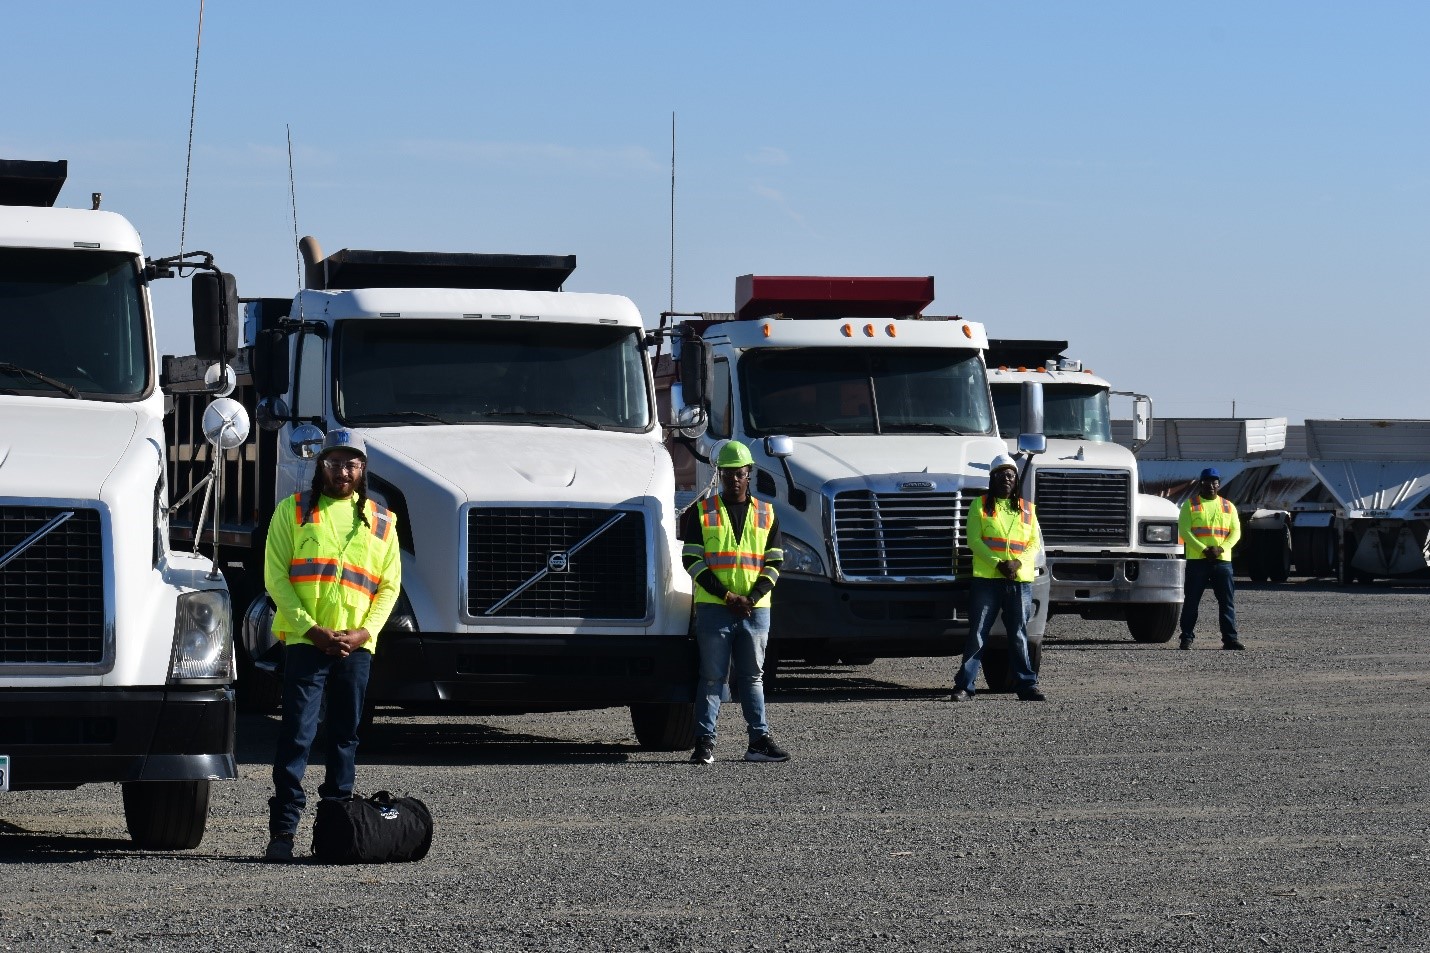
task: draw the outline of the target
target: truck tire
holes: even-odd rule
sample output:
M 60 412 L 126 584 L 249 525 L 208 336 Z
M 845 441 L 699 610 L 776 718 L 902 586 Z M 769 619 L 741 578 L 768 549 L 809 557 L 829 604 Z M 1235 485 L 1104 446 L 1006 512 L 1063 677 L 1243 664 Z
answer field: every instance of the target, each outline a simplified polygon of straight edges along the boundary
M 1126 621 L 1129 632 L 1135 642 L 1147 644 L 1159 644 L 1168 642 L 1177 633 L 1182 604 L 1149 604 L 1129 604 Z
M 1273 533 L 1268 533 L 1263 550 L 1263 563 L 1270 581 L 1277 583 L 1287 582 L 1291 571 L 1292 559 L 1291 541 L 1289 528 Z
M 274 673 L 257 668 L 249 658 L 246 650 L 238 645 L 238 680 L 236 686 L 236 702 L 240 712 L 266 714 L 280 709 L 282 702 L 282 678 Z
M 695 743 L 694 704 L 672 704 L 644 703 L 630 705 L 631 718 L 636 737 L 640 745 L 647 750 L 672 751 L 691 749 Z
M 205 832 L 212 782 L 205 780 L 130 782 L 122 784 L 123 804 L 127 828 L 136 846 L 148 850 L 185 850 L 198 847 Z

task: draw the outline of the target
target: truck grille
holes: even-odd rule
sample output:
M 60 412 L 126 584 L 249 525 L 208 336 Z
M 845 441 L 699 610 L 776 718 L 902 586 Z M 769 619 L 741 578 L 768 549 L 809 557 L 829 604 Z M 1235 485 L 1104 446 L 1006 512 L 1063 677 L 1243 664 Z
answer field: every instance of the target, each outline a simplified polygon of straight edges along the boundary
M 944 579 L 971 575 L 971 554 L 966 543 L 966 529 L 969 498 L 957 492 L 945 493 L 874 492 L 867 489 L 835 493 L 832 506 L 834 551 L 837 570 L 842 580 L 858 582 L 889 582 L 910 577 Z
M 1131 491 L 1131 474 L 1126 470 L 1108 471 L 1038 469 L 1036 473 L 1036 499 L 1039 525 L 1046 544 L 1106 544 L 1127 545 L 1130 541 Z
M 643 620 L 647 614 L 648 573 L 647 544 L 644 513 L 637 511 L 584 508 L 476 507 L 468 512 L 468 614 L 474 617 L 615 620 Z M 618 519 L 573 553 L 569 552 L 618 515 Z M 520 589 L 520 593 L 494 611 L 489 611 Z
M 74 514 L 0 569 L 0 665 L 54 665 L 75 664 L 98 665 L 105 661 L 105 575 L 100 513 L 93 509 L 41 506 L 0 505 L 0 560 L 59 514 L 67 512 Z

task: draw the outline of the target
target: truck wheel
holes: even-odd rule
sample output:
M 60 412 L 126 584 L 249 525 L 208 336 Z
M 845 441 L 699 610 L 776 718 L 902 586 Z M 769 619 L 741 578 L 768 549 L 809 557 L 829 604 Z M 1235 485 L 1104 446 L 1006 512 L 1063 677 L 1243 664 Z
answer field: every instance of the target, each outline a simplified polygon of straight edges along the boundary
M 1289 534 L 1283 532 L 1268 539 L 1268 543 L 1263 552 L 1265 558 L 1263 564 L 1266 568 L 1269 580 L 1276 583 L 1285 583 L 1289 577 L 1291 570 L 1292 555 Z
M 1181 603 L 1171 604 L 1149 604 L 1129 604 L 1126 621 L 1129 632 L 1134 641 L 1141 643 L 1167 643 L 1178 630 Z
M 238 646 L 238 679 L 236 687 L 236 702 L 240 711 L 263 714 L 270 713 L 281 708 L 282 700 L 282 679 L 273 673 L 257 668 L 248 657 L 247 652 Z
M 695 743 L 695 725 L 693 704 L 668 704 L 646 703 L 630 705 L 630 710 L 634 731 L 640 745 L 647 750 L 670 751 L 692 749 Z
M 148 850 L 184 850 L 198 847 L 205 831 L 212 782 L 205 780 L 130 782 L 122 784 L 123 805 L 127 827 L 135 846 Z

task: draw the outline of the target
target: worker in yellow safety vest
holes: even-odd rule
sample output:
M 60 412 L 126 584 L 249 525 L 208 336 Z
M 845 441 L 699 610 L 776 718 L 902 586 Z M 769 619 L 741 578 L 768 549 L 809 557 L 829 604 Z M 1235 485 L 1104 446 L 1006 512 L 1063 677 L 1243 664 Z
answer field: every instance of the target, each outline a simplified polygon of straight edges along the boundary
M 773 506 L 748 494 L 753 459 L 747 446 L 733 440 L 722 445 L 715 461 L 721 481 L 721 492 L 697 502 L 686 511 L 681 528 L 684 565 L 694 580 L 695 630 L 700 666 L 695 714 L 697 741 L 690 761 L 700 764 L 713 764 L 717 719 L 731 665 L 750 739 L 744 760 L 758 762 L 788 761 L 789 755 L 773 741 L 767 724 L 763 685 L 763 671 L 768 640 L 771 596 L 783 561 L 778 524 Z
M 1243 650 L 1235 619 L 1232 553 L 1241 535 L 1239 517 L 1234 503 L 1220 496 L 1220 471 L 1210 467 L 1202 470 L 1197 486 L 1180 509 L 1179 530 L 1184 547 L 1186 564 L 1183 606 L 1180 619 L 1180 650 L 1190 650 L 1194 641 L 1200 601 L 1206 589 L 1211 588 L 1218 604 L 1218 618 L 1223 650 Z
M 268 529 L 264 583 L 276 607 L 273 631 L 285 643 L 282 723 L 274 759 L 274 794 L 270 801 L 270 839 L 264 858 L 273 863 L 293 860 L 293 840 L 306 800 L 302 782 L 326 694 L 327 774 L 317 793 L 321 799 L 347 799 L 352 796 L 359 725 L 377 636 L 391 612 L 400 592 L 401 570 L 395 514 L 366 497 L 366 451 L 360 434 L 339 428 L 328 433 L 318 455 L 312 489 L 279 502 Z
M 1019 700 L 1042 701 L 1046 699 L 1038 684 L 1038 674 L 1031 664 L 1026 628 L 1033 611 L 1032 588 L 1035 572 L 1034 555 L 1042 543 L 1034 505 L 1017 494 L 1018 468 L 1009 454 L 999 454 L 991 461 L 988 492 L 975 501 L 969 512 L 967 536 L 973 559 L 973 577 L 970 582 L 969 630 L 951 701 L 960 702 L 972 700 L 988 636 L 1000 612 L 1008 640 L 1009 671 Z

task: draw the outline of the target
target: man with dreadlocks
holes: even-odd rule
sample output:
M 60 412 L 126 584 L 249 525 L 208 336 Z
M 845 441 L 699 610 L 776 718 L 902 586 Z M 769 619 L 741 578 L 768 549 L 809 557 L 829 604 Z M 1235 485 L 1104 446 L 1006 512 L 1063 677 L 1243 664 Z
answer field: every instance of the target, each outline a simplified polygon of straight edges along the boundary
M 961 665 L 950 701 L 960 702 L 972 700 L 986 640 L 1000 611 L 1007 635 L 1010 668 L 1018 698 L 1029 702 L 1046 700 L 1037 683 L 1037 674 L 1031 666 L 1025 627 L 1032 612 L 1032 585 L 1035 569 L 1033 555 L 1042 544 L 1034 505 L 1017 495 L 1018 469 L 1012 457 L 1000 453 L 991 462 L 988 492 L 969 508 L 967 540 L 974 559 L 970 593 L 970 625 Z
M 347 799 L 352 796 L 359 725 L 376 639 L 392 610 L 400 591 L 401 571 L 394 513 L 366 498 L 366 452 L 361 436 L 340 428 L 328 433 L 318 456 L 311 490 L 285 499 L 276 508 L 267 535 L 265 585 L 276 606 L 274 634 L 284 642 L 283 715 L 273 769 L 275 792 L 270 801 L 270 840 L 264 858 L 273 863 L 293 860 L 293 841 L 306 800 L 302 781 L 317 729 L 325 691 L 327 736 L 326 779 L 317 792 L 322 799 Z

